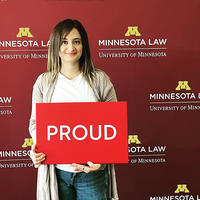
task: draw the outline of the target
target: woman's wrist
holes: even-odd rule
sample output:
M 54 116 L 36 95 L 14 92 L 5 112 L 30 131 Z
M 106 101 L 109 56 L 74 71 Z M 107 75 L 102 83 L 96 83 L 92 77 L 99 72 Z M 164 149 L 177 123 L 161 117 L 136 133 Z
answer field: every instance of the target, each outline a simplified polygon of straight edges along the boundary
M 100 170 L 104 170 L 105 169 L 107 165 L 105 164 L 101 164 L 100 168 L 98 169 Z

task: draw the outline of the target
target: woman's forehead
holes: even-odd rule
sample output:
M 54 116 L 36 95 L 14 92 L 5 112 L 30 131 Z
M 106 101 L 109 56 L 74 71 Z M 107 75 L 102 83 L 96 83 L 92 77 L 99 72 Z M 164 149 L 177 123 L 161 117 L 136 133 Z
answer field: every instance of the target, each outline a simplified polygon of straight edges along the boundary
M 76 28 L 74 28 L 69 32 L 65 32 L 63 35 L 62 39 L 75 39 L 73 38 L 81 39 L 81 35 L 80 34 Z

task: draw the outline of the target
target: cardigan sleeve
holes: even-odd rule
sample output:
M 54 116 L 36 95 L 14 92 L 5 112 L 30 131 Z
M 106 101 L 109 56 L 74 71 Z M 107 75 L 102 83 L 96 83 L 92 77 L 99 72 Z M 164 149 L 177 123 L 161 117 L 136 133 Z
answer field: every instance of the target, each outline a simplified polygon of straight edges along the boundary
M 42 83 L 42 78 L 43 74 L 41 74 L 37 79 L 33 87 L 32 96 L 32 110 L 30 119 L 29 124 L 29 131 L 32 138 L 34 142 L 35 144 L 36 142 L 36 103 L 44 102 L 43 101 L 43 94 L 42 90 L 43 92 Z
M 112 82 L 111 82 L 109 77 L 105 74 L 105 78 L 103 82 L 104 88 L 102 92 L 102 98 L 103 100 L 108 102 L 111 101 L 117 101 L 116 93 L 113 85 Z
M 95 86 L 98 92 L 99 97 L 102 102 L 117 101 L 117 99 L 114 87 L 107 74 L 103 71 L 99 69 L 96 69 Z

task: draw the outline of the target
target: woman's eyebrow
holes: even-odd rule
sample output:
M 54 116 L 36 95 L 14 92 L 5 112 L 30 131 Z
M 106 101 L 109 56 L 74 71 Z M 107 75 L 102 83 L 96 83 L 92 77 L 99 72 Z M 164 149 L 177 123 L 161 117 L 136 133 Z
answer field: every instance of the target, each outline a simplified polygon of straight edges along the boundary
M 74 38 L 71 40 L 76 40 L 77 39 L 81 40 L 81 38 Z M 62 38 L 62 40 L 68 40 L 68 38 Z

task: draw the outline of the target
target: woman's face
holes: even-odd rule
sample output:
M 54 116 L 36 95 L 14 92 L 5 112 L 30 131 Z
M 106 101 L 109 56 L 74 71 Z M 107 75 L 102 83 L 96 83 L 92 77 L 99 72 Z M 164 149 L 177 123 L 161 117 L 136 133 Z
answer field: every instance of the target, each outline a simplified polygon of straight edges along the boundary
M 83 45 L 82 44 L 81 37 L 77 29 L 75 28 L 73 28 L 69 34 L 64 38 L 63 38 L 61 46 L 59 51 L 59 55 L 61 59 L 63 65 L 65 63 L 75 64 L 80 61 L 79 60 L 82 54 Z

